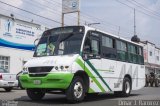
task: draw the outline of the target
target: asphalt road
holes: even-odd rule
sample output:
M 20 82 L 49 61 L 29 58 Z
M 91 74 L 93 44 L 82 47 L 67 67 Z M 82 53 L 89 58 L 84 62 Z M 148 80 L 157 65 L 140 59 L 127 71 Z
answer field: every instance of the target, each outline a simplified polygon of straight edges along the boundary
M 0 106 L 55 106 L 53 105 L 60 106 L 69 106 L 73 105 L 78 106 L 115 106 L 130 106 L 139 104 L 137 105 L 141 106 L 160 106 L 160 86 L 159 88 L 153 87 L 149 87 L 136 91 L 132 91 L 131 96 L 126 98 L 122 97 L 116 97 L 111 93 L 95 95 L 90 96 L 85 98 L 85 99 L 82 103 L 74 104 L 69 104 L 66 99 L 65 96 L 66 95 L 48 94 L 46 95 L 43 100 L 39 101 L 36 102 L 31 100 L 28 98 L 25 90 L 14 90 L 11 92 L 6 92 L 2 89 L 0 89 L 0 99 L 1 101 Z M 150 105 L 144 104 L 145 102 L 150 103 Z M 11 104 L 12 105 L 7 105 L 7 104 Z

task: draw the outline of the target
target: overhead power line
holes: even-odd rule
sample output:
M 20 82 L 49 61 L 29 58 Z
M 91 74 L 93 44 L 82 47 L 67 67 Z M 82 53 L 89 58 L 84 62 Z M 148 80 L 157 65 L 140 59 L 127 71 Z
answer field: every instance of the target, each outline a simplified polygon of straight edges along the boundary
M 131 0 L 134 2 L 138 4 L 144 8 L 154 13 L 155 14 L 159 15 L 160 17 L 160 13 L 158 13 L 158 12 L 148 8 L 147 6 L 140 3 L 134 0 Z
M 62 8 L 62 4 L 58 2 L 54 1 L 41 0 L 43 1 L 50 4 L 55 5 L 56 4 L 56 6 L 57 6 L 59 7 Z M 85 20 L 81 18 L 81 20 L 80 20 L 81 22 L 85 22 L 86 20 Z M 75 18 L 78 18 L 76 16 L 69 16 L 75 19 Z M 50 8 L 50 9 L 54 10 L 53 8 L 50 8 L 51 7 L 45 6 L 46 8 Z M 37 2 L 38 4 L 43 5 L 44 4 L 38 3 L 36 0 L 33 1 Z M 55 11 L 62 13 L 62 11 L 55 10 Z M 65 5 L 66 7 L 68 7 L 68 5 Z M 71 21 L 73 21 L 73 19 L 70 19 Z M 54 2 L 54 3 L 53 2 Z M 69 19 L 69 18 L 68 18 Z
M 32 18 L 28 17 L 25 15 L 25 16 L 21 14 L 17 13 L 7 9 L 5 9 L 1 7 L 0 8 L 0 9 L 6 12 L 8 12 L 16 14 L 16 15 L 24 18 L 24 19 L 28 19 L 26 21 L 30 22 L 28 21 L 32 22 L 30 21 L 32 20 L 41 24 L 42 25 L 46 25 L 46 27 L 49 26 L 51 25 L 49 25 L 43 21 L 36 20 Z M 43 22 L 43 23 L 42 24 L 42 22 Z
M 27 11 L 27 10 L 17 7 L 7 3 L 0 1 L 0 3 L 7 5 L 11 7 L 13 7 L 17 9 L 31 14 L 45 19 L 52 21 L 56 23 L 61 24 L 61 22 L 48 18 L 35 13 L 31 12 L 32 11 Z
M 97 18 L 97 17 L 86 14 L 83 13 L 82 11 L 82 16 L 84 14 L 85 17 L 86 16 L 90 18 L 90 19 L 95 20 L 98 22 L 101 21 L 101 24 L 104 24 L 102 25 L 106 27 L 106 25 L 109 26 L 107 25 L 115 26 L 115 27 L 111 29 L 114 29 L 117 33 L 119 31 L 119 25 L 115 25 L 109 22 L 104 21 L 103 19 Z M 2 3 L 15 8 L 20 10 L 34 15 L 48 20 L 55 22 L 59 24 L 61 24 L 61 22 L 54 20 L 50 18 L 45 17 L 40 15 L 27 10 L 17 7 L 7 3 L 0 1 Z M 54 1 L 52 1 L 42 0 L 48 2 L 50 4 L 56 5 L 54 4 L 57 3 L 59 7 L 62 7 L 62 4 L 58 2 Z M 124 33 L 125 33 L 129 35 L 130 35 L 134 34 L 130 32 L 132 31 L 127 30 L 129 31 L 125 30 L 122 30 L 125 28 L 120 28 L 122 31 L 119 32 Z M 54 13 L 56 13 L 53 8 L 53 11 L 52 8 L 50 6 L 42 5 L 41 7 L 47 8 L 48 9 L 49 7 L 50 12 L 54 11 Z M 84 24 L 86 20 L 82 19 L 84 20 Z M 57 12 L 61 12 L 63 11 L 59 11 Z M 41 4 L 40 2 L 39 4 Z M 94 22 L 96 21 L 92 21 Z M 106 29 L 108 29 L 107 27 Z M 58 13 L 57 14 L 58 16 Z
M 61 11 L 56 10 L 52 8 L 51 7 L 40 3 L 36 0 L 33 2 L 37 3 L 35 5 L 34 3 L 27 0 L 23 0 L 24 2 L 30 4 L 30 5 L 34 5 L 34 7 L 36 7 L 40 9 L 44 9 L 42 10 L 47 9 L 47 13 L 48 12 L 53 15 L 53 14 L 57 14 L 56 15 L 61 17 L 62 13 L 61 15 Z M 67 16 L 67 19 L 73 21 L 73 18 L 72 20 L 69 16 L 69 19 Z M 55 11 L 54 12 L 54 10 L 55 10 Z M 75 18 L 75 17 L 74 16 L 74 18 Z
M 133 0 L 134 1 L 127 0 L 128 2 L 142 9 L 150 14 L 151 14 L 159 18 L 160 18 L 160 14 L 158 14 L 151 10 L 147 8 L 143 5 Z
M 118 32 L 120 26 L 118 25 L 116 25 L 110 22 L 104 21 L 103 19 L 99 18 L 96 17 L 88 14 L 81 11 L 81 15 L 88 18 L 90 21 L 92 20 L 94 22 L 88 22 L 90 23 L 96 22 L 94 21 L 99 22 L 105 26 L 109 26 L 108 25 L 112 27 L 112 28 Z M 55 5 L 55 4 L 60 5 L 58 6 L 62 8 L 62 4 L 58 2 L 54 1 L 42 0 L 43 1 L 47 2 L 47 3 Z M 130 32 L 133 32 L 125 29 L 126 28 L 121 28 L 122 31 L 123 29 L 123 32 L 127 33 L 131 35 L 133 34 Z M 81 18 L 81 21 L 82 19 L 84 23 L 85 23 L 89 21 Z M 66 5 L 64 6 L 68 7 L 68 5 Z
M 102 24 L 96 26 L 102 26 L 107 30 L 113 31 L 115 34 L 119 32 L 119 25 L 116 25 L 109 22 L 107 22 L 101 19 L 94 16 L 92 16 L 83 12 L 81 12 L 81 16 L 82 15 L 89 18 L 90 19 L 94 22 L 96 21 L 101 23 Z M 54 1 L 43 0 L 41 1 L 46 1 L 48 3 L 55 5 L 55 4 L 59 5 L 60 8 L 62 5 L 61 3 Z M 125 35 L 131 35 L 133 34 L 129 31 L 127 31 L 125 30 L 126 31 L 123 30 L 123 33 L 121 30 L 120 34 Z M 113 27 L 105 27 L 109 25 Z M 68 7 L 68 5 L 64 5 L 67 7 Z M 85 23 L 86 20 L 83 19 Z M 120 28 L 122 29 L 124 29 L 124 28 Z M 81 19 L 82 21 L 82 18 Z
M 153 16 L 153 15 L 146 12 L 144 12 L 140 10 L 137 9 L 135 10 L 143 14 L 153 18 L 159 21 L 160 21 L 160 18 Z M 119 3 L 120 3 L 132 9 L 134 9 L 134 7 L 130 6 L 127 4 L 118 0 L 114 0 L 117 1 Z
M 41 0 L 47 3 L 50 5 L 44 5 L 46 3 L 43 4 L 39 2 L 36 0 L 33 1 L 37 4 L 32 3 L 34 2 L 30 2 L 27 0 L 23 0 L 24 2 L 30 4 L 31 5 L 35 5 L 33 6 L 39 8 L 43 9 L 47 9 L 48 12 L 53 13 L 59 16 L 63 15 L 62 14 L 61 15 L 62 11 L 60 11 L 57 9 L 51 8 L 51 6 L 48 6 L 51 5 L 56 5 L 56 7 L 58 7 L 62 8 L 62 4 L 61 4 L 57 2 L 56 2 L 53 4 L 54 3 L 46 0 Z M 72 23 L 74 19 L 75 20 L 77 17 L 72 15 L 72 16 L 64 18 L 67 19 L 68 23 L 70 20 Z M 86 21 L 83 19 L 80 20 L 82 23 Z

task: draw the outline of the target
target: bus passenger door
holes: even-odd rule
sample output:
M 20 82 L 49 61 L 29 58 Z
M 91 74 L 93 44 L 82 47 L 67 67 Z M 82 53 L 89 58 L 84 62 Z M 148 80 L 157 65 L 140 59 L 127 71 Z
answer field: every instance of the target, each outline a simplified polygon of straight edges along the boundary
M 98 70 L 102 68 L 101 61 L 100 50 L 101 52 L 100 43 L 100 37 L 98 33 L 94 32 L 90 31 L 92 32 L 88 32 L 85 42 L 84 47 L 84 52 L 83 50 L 84 57 L 88 58 L 85 60 L 85 65 L 87 69 L 88 67 L 88 69 L 92 74 L 92 76 L 97 78 L 98 76 L 99 78 L 99 73 L 98 75 L 97 70 Z

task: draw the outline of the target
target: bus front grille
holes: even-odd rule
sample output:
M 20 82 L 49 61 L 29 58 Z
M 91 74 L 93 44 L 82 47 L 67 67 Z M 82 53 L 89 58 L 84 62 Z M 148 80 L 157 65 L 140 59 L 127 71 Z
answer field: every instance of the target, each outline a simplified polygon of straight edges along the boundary
M 48 74 L 29 74 L 30 77 L 44 77 Z
M 45 67 L 29 67 L 28 69 L 29 73 L 32 73 L 30 74 L 35 73 L 46 73 L 50 72 L 53 68 L 54 67 L 47 66 Z

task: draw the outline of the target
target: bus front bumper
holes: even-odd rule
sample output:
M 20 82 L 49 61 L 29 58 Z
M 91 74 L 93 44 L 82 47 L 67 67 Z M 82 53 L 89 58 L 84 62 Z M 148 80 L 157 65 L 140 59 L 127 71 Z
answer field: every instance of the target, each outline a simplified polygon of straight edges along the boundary
M 46 88 L 51 89 L 67 89 L 71 82 L 74 75 L 75 74 L 69 73 L 50 73 L 44 77 L 30 77 L 29 74 L 22 74 L 20 77 L 20 82 L 22 86 L 22 87 L 27 88 L 44 88 L 48 89 Z

